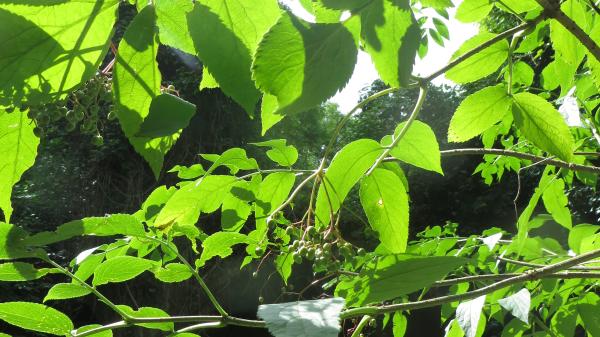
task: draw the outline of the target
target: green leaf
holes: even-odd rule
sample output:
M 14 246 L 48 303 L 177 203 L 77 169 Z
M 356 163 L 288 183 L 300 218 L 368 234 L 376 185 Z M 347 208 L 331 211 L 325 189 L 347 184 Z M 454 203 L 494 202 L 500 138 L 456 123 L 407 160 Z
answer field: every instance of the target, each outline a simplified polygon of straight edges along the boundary
M 186 127 L 196 111 L 196 106 L 176 96 L 168 94 L 162 94 L 153 98 L 152 102 L 149 109 L 149 113 L 142 123 L 135 137 L 145 137 L 152 138 L 167 137 L 179 132 Z
M 397 145 L 390 151 L 390 155 L 406 163 L 428 170 L 443 174 L 440 161 L 441 157 L 437 140 L 433 131 L 428 125 L 422 122 L 415 120 L 404 135 Z M 392 144 L 392 139 L 389 135 L 382 139 L 382 146 L 388 146 Z M 394 133 L 396 138 L 407 123 L 402 122 L 396 128 Z
M 513 76 L 512 78 L 513 84 L 521 84 L 525 86 L 529 86 L 532 84 L 534 77 L 534 72 L 532 68 L 526 62 L 520 61 L 513 65 Z M 508 70 L 505 74 L 505 79 L 508 83 Z
M 70 90 L 94 76 L 108 49 L 116 18 L 119 0 L 108 0 L 101 2 L 90 0 L 68 1 L 38 2 L 33 6 L 31 2 L 15 1 L 4 1 L 0 6 L 0 30 L 2 34 L 0 65 L 0 91 L 4 97 L 20 100 L 23 95 L 32 103 L 47 101 L 58 96 L 64 97 Z
M 167 172 L 172 173 L 177 172 L 177 177 L 181 179 L 194 179 L 199 177 L 205 174 L 206 172 L 203 168 L 201 164 L 194 164 L 188 167 L 179 165 L 174 166 L 171 170 Z
M 160 309 L 152 307 L 141 307 L 137 310 L 134 310 L 128 306 L 124 305 L 117 305 L 117 307 L 129 315 L 136 318 L 162 317 L 170 317 L 168 313 Z M 174 322 L 165 322 L 163 323 L 150 323 L 136 324 L 136 325 L 150 329 L 155 329 L 169 332 L 174 330 Z
M 284 114 L 279 114 L 278 107 L 277 97 L 269 94 L 264 94 L 262 99 L 261 106 L 261 122 L 262 130 L 261 135 L 265 135 L 266 131 L 276 124 L 284 118 Z
M 485 303 L 486 296 L 484 295 L 473 299 L 459 304 L 456 310 L 456 320 L 458 324 L 465 334 L 466 337 L 474 337 L 477 335 L 478 327 L 483 307 Z
M 59 283 L 52 286 L 43 300 L 44 303 L 50 300 L 57 300 L 70 299 L 80 297 L 87 295 L 91 293 L 91 291 L 79 284 L 71 283 Z
M 0 260 L 12 259 L 30 257 L 36 256 L 36 251 L 31 251 L 21 242 L 27 237 L 28 233 L 19 227 L 13 225 L 0 222 Z
M 292 267 L 294 263 L 292 252 L 287 250 L 279 254 L 275 260 L 275 267 L 277 271 L 286 285 L 288 284 L 288 279 L 292 272 Z
M 336 288 L 335 295 L 345 297 L 348 305 L 355 306 L 360 306 L 364 304 L 389 300 L 408 294 L 429 286 L 436 281 L 443 279 L 445 275 L 459 267 L 466 264 L 467 260 L 463 258 L 451 256 L 426 256 L 428 257 L 405 255 L 388 255 L 377 261 L 371 262 L 359 276 L 341 281 Z
M 589 292 L 584 295 L 582 299 L 578 301 L 577 310 L 581 319 L 583 323 L 583 326 L 588 335 L 594 337 L 600 335 L 600 298 L 595 293 Z
M 158 45 L 158 38 L 156 32 L 154 6 L 145 6 L 141 12 L 137 14 L 125 32 L 124 36 L 120 43 L 113 74 L 113 87 L 115 110 L 123 131 L 136 151 L 148 162 L 157 178 L 163 165 L 164 156 L 173 145 L 179 136 L 179 133 L 159 138 L 137 137 L 144 119 L 148 116 L 153 99 L 160 94 L 161 77 L 156 60 Z
M 261 5 L 257 6 L 254 0 L 203 0 L 196 3 L 194 10 L 188 16 L 188 23 L 197 54 L 216 81 L 223 92 L 231 97 L 245 109 L 251 117 L 254 113 L 255 106 L 259 99 L 260 93 L 256 88 L 251 76 L 251 70 L 252 58 L 261 38 L 277 20 L 280 14 L 280 10 L 275 0 L 269 0 L 261 1 Z
M 317 196 L 315 214 L 317 225 L 322 227 L 330 222 L 330 214 L 335 214 L 339 209 L 345 198 L 352 188 L 375 162 L 378 157 L 382 154 L 384 150 L 376 141 L 368 139 L 361 139 L 350 143 L 345 146 L 335 155 L 324 176 L 323 181 L 319 188 Z
M 0 165 L 0 208 L 4 214 L 5 221 L 9 223 L 12 212 L 11 199 L 13 185 L 20 180 L 22 174 L 33 165 L 37 154 L 37 150 L 39 143 L 39 138 L 34 135 L 35 123 L 27 117 L 27 112 L 22 112 L 17 109 L 10 114 L 0 110 L 0 153 L 2 153 L 2 165 Z
M 127 214 L 115 214 L 105 217 L 93 217 L 72 221 L 59 226 L 54 232 L 44 232 L 38 233 L 29 237 L 24 240 L 25 245 L 39 246 L 46 245 L 66 240 L 81 235 L 104 236 L 124 235 L 137 236 L 145 236 L 145 231 L 143 225 L 137 218 Z
M 39 269 L 35 268 L 32 264 L 21 262 L 9 262 L 0 264 L 0 281 L 10 282 L 25 281 L 35 280 L 42 277 L 48 273 L 48 269 Z
M 541 149 L 566 161 L 570 161 L 575 147 L 574 141 L 569 129 L 561 115 L 551 104 L 541 97 L 528 93 L 520 93 L 513 96 L 514 100 L 512 110 L 516 126 L 528 140 Z
M 282 204 L 283 204 L 288 197 L 293 186 L 294 185 L 296 176 L 293 172 L 276 172 L 270 174 L 261 182 L 256 200 L 255 212 L 255 216 L 257 223 L 257 228 L 261 228 L 266 225 L 268 217 L 272 215 L 272 212 Z
M 243 243 L 249 243 L 250 241 L 247 235 L 234 232 L 218 232 L 211 235 L 202 242 L 203 249 L 200 258 L 197 262 L 197 266 L 201 267 L 209 260 L 214 257 L 218 256 L 222 258 L 226 258 L 233 253 L 232 246 Z
M 460 21 L 465 23 L 478 22 L 486 17 L 493 7 L 493 3 L 488 0 L 464 0 L 459 6 L 456 11 L 455 18 Z
M 551 39 L 558 58 L 575 68 L 581 63 L 585 55 L 585 48 L 577 38 L 559 22 L 555 20 L 550 20 L 550 37 Z M 577 0 L 567 0 L 561 4 L 561 10 L 581 27 L 587 31 L 586 10 Z
M 253 76 L 261 90 L 277 97 L 279 115 L 303 111 L 318 105 L 334 95 L 337 91 L 345 86 L 352 74 L 357 56 L 357 50 L 354 37 L 342 23 L 329 24 L 311 24 L 284 13 L 279 20 L 262 39 L 256 52 L 253 67 Z
M 252 209 L 248 202 L 254 201 L 255 197 L 254 193 L 251 189 L 251 183 L 243 180 L 235 183 L 228 194 L 227 194 L 223 200 L 222 208 L 221 223 L 223 230 L 237 232 L 242 228 L 252 211 Z
M 448 131 L 448 141 L 453 142 L 462 142 L 467 141 L 481 134 L 492 126 L 500 121 L 511 109 L 512 105 L 512 101 L 503 84 L 491 87 L 487 87 L 476 92 L 464 99 L 458 107 L 451 120 Z
M 172 283 L 175 282 L 180 282 L 188 279 L 193 275 L 187 266 L 181 263 L 168 263 L 163 269 L 162 267 L 154 271 L 155 277 L 162 282 Z
M 158 28 L 159 39 L 162 44 L 178 49 L 188 54 L 195 55 L 195 50 L 194 45 L 189 33 L 187 16 L 193 9 L 193 2 L 188 0 L 157 0 L 154 2 L 156 9 L 156 24 Z
M 582 254 L 581 248 L 581 244 L 584 239 L 594 236 L 600 229 L 600 226 L 588 224 L 581 224 L 574 227 L 569 231 L 568 244 L 570 249 L 577 254 Z
M 258 317 L 264 320 L 270 333 L 276 337 L 316 336 L 325 337 L 337 337 L 340 330 L 340 315 L 344 305 L 344 299 L 340 298 L 325 299 L 274 304 L 260 305 L 257 312 Z
M 402 337 L 405 335 L 408 322 L 407 321 L 407 317 L 400 312 L 395 312 L 393 316 L 393 337 Z
M 155 221 L 154 226 L 166 231 L 171 225 L 176 224 L 183 226 L 192 226 L 196 223 L 201 212 L 211 213 L 218 209 L 221 205 L 228 192 L 236 181 L 236 177 L 230 176 L 212 175 L 203 177 L 180 188 L 167 202 L 158 215 Z
M 150 269 L 156 264 L 152 261 L 132 256 L 118 256 L 105 261 L 99 265 L 94 272 L 94 277 L 92 283 L 95 286 L 111 283 L 123 282 L 132 279 L 136 277 L 145 271 Z
M 366 50 L 370 55 L 381 78 L 385 83 L 393 87 L 405 86 L 409 83 L 414 61 L 420 40 L 420 31 L 412 12 L 409 0 L 376 0 L 360 11 L 361 25 L 361 36 Z
M 334 9 L 343 10 L 353 10 L 368 4 L 369 0 L 321 0 L 322 4 L 326 7 Z
M 384 169 L 375 169 L 370 175 L 363 178 L 360 185 L 360 200 L 369 222 L 373 229 L 379 233 L 379 239 L 385 248 L 392 253 L 403 253 L 406 249 L 408 238 L 409 212 L 408 198 L 407 193 L 402 182 L 398 176 L 392 172 Z
M 493 73 L 503 64 L 507 57 L 509 46 L 506 40 L 502 39 L 472 56 L 446 72 L 445 76 L 449 79 L 457 83 L 467 83 L 475 81 Z M 485 42 L 496 36 L 494 34 L 483 32 L 468 40 L 452 55 L 452 60 L 457 58 Z
M 201 154 L 202 157 L 207 160 L 213 161 L 213 163 L 206 172 L 205 175 L 209 175 L 217 168 L 221 166 L 225 166 L 229 167 L 232 174 L 236 174 L 240 170 L 247 170 L 258 169 L 258 165 L 255 159 L 251 158 L 248 158 L 245 150 L 240 148 L 231 148 L 222 153 L 220 156 L 216 156 L 213 158 L 214 155 Z
M 529 314 L 531 303 L 531 296 L 529 291 L 525 287 L 518 292 L 508 297 L 498 300 L 498 303 L 506 310 L 511 312 L 511 314 L 526 324 L 529 324 Z
M 421 0 L 420 2 L 423 7 L 430 7 L 436 9 L 442 10 L 448 8 L 454 7 L 454 5 L 451 0 Z
M 201 91 L 205 89 L 209 89 L 218 88 L 219 86 L 218 82 L 216 80 L 210 73 L 206 67 L 204 67 L 202 71 L 202 77 L 199 89 Z
M 50 307 L 38 303 L 22 302 L 5 302 L 0 304 L 0 319 L 10 324 L 24 329 L 61 336 L 68 336 L 74 327 L 72 322 L 66 315 L 59 311 Z
M 495 2 L 496 6 L 502 9 L 507 9 L 506 7 L 510 8 L 509 12 L 520 13 L 531 11 L 540 8 L 539 4 L 534 0 L 502 0 L 502 3 L 498 2 Z
M 256 143 L 250 143 L 260 147 L 270 147 L 271 149 L 266 152 L 267 157 L 281 166 L 288 167 L 292 166 L 298 159 L 298 151 L 294 146 L 290 145 L 286 145 L 286 139 L 275 139 Z
M 546 187 L 542 195 L 543 202 L 546 209 L 552 216 L 557 223 L 570 230 L 572 227 L 571 213 L 568 207 L 568 199 L 565 193 L 565 182 L 561 179 L 553 179 Z

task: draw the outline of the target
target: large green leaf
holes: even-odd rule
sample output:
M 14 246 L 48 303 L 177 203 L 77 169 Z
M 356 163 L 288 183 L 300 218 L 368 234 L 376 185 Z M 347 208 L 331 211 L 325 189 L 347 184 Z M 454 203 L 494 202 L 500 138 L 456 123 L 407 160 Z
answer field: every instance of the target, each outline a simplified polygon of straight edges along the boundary
M 189 32 L 187 16 L 193 9 L 193 2 L 189 0 L 157 0 L 154 2 L 156 9 L 156 24 L 158 28 L 159 39 L 161 43 L 178 49 L 186 53 L 193 55 L 195 54 L 195 48 Z
M 278 107 L 277 97 L 273 95 L 267 94 L 265 93 L 262 98 L 261 105 L 261 122 L 262 130 L 261 134 L 264 136 L 267 130 L 268 130 L 284 118 L 284 115 L 277 113 Z
M 360 186 L 360 200 L 369 222 L 373 229 L 379 233 L 379 239 L 385 248 L 392 253 L 403 253 L 406 249 L 408 238 L 409 212 L 408 198 L 407 193 L 402 182 L 398 176 L 391 171 L 383 169 L 376 169 L 369 175 L 362 179 Z
M 0 264 L 0 281 L 12 282 L 21 281 L 27 281 L 39 279 L 48 273 L 48 269 L 37 269 L 31 264 L 23 262 L 8 262 Z
M 251 144 L 261 147 L 270 147 L 266 154 L 271 160 L 282 166 L 288 167 L 293 165 L 297 161 L 298 157 L 298 151 L 294 146 L 290 145 L 286 145 L 286 139 L 275 139 Z
M 556 51 L 558 57 L 575 69 L 581 62 L 585 55 L 585 48 L 578 38 L 565 28 L 562 24 L 555 20 L 551 20 L 550 23 L 550 37 L 552 41 L 554 50 Z M 582 4 L 576 0 L 566 0 L 561 5 L 561 10 L 578 24 L 582 29 L 587 30 L 588 27 L 586 11 Z
M 390 86 L 397 87 L 407 85 L 412 72 L 414 60 L 420 42 L 420 31 L 412 12 L 409 0 L 376 0 L 360 11 L 361 25 L 361 36 L 365 46 L 365 50 L 370 54 L 374 64 L 382 80 Z
M 600 298 L 596 293 L 591 292 L 584 294 L 583 298 L 578 301 L 577 310 L 582 321 L 585 329 L 589 336 L 595 337 L 600 335 Z
M 0 319 L 12 325 L 28 330 L 62 336 L 68 336 L 74 327 L 72 322 L 66 315 L 59 311 L 50 307 L 38 303 L 22 302 L 5 302 L 0 304 Z
M 259 306 L 257 315 L 266 322 L 267 327 L 272 336 L 279 337 L 317 336 L 324 337 L 337 337 L 340 330 L 340 316 L 341 312 L 344 307 L 344 300 L 340 298 L 325 299 L 263 305 Z
M 464 0 L 457 9 L 455 17 L 459 21 L 467 23 L 480 21 L 486 17 L 493 7 L 493 2 L 489 0 Z
M 132 256 L 118 256 L 105 261 L 99 265 L 94 272 L 94 277 L 92 283 L 95 286 L 111 283 L 123 282 L 132 279 L 136 277 L 145 271 L 151 269 L 155 264 L 155 262 L 148 260 Z
M 5 221 L 9 223 L 12 212 L 11 199 L 13 185 L 20 180 L 21 176 L 26 170 L 32 166 L 37 155 L 37 148 L 39 144 L 39 138 L 35 136 L 33 131 L 35 124 L 27 116 L 27 112 L 20 112 L 18 109 L 10 113 L 0 110 L 0 153 L 2 153 L 2 163 L 0 166 L 0 208 L 4 214 Z
M 467 83 L 475 81 L 493 73 L 503 64 L 507 57 L 509 46 L 506 40 L 502 39 L 465 60 L 451 69 L 445 74 L 447 78 L 457 83 Z M 494 37 L 495 34 L 483 32 L 468 40 L 452 55 L 453 60 Z
M 558 111 L 548 102 L 544 99 L 536 95 L 528 93 L 520 93 L 515 95 L 512 110 L 516 126 L 528 140 L 541 149 L 566 161 L 570 161 L 572 157 L 575 146 L 573 138 L 566 123 Z
M 348 305 L 355 306 L 392 299 L 408 294 L 428 286 L 441 279 L 448 273 L 465 264 L 467 260 L 463 258 L 451 256 L 430 256 L 426 257 L 406 255 L 389 255 L 377 261 L 371 262 L 360 276 L 344 280 L 337 285 L 335 295 L 345 297 Z
M 119 2 L 118 0 L 67 0 L 44 3 L 38 2 L 33 6 L 30 1 L 3 1 L 0 5 L 0 30 L 2 37 L 0 44 L 0 91 L 4 97 L 13 97 L 18 100 L 24 95 L 32 102 L 46 101 L 55 96 L 63 96 L 71 89 L 92 77 L 96 72 L 108 49 Z
M 303 111 L 318 105 L 332 96 L 347 83 L 351 76 L 356 62 L 357 50 L 354 37 L 342 23 L 323 24 L 310 24 L 288 14 L 284 13 L 279 20 L 262 39 L 256 52 L 253 68 L 253 76 L 261 90 L 277 97 L 278 107 L 277 114 L 283 115 L 294 112 Z
M 162 282 L 170 283 L 177 282 L 181 282 L 188 279 L 193 275 L 189 268 L 185 265 L 181 263 L 170 263 L 163 267 L 154 270 L 154 274 L 156 278 Z
M 139 236 L 145 236 L 145 231 L 143 225 L 137 218 L 127 214 L 115 214 L 107 217 L 90 217 L 79 220 L 75 220 L 59 226 L 55 231 L 43 232 L 37 233 L 23 240 L 23 243 L 32 246 L 39 246 L 46 245 L 66 240 L 81 235 L 104 236 L 124 235 Z
M 176 96 L 168 94 L 162 94 L 155 97 L 152 101 L 149 109 L 149 113 L 142 123 L 136 137 L 145 137 L 152 138 L 167 137 L 173 134 L 181 132 L 181 129 L 186 127 L 196 111 L 195 105 L 188 102 Z
M 58 300 L 76 298 L 84 296 L 90 294 L 91 290 L 79 284 L 73 283 L 59 283 L 52 286 L 45 297 L 43 301 L 46 302 L 50 300 Z
M 180 188 L 167 202 L 156 218 L 154 226 L 166 230 L 168 226 L 176 223 L 182 226 L 191 226 L 196 223 L 201 212 L 211 213 L 220 207 L 224 199 L 236 180 L 236 178 L 232 176 L 210 175 L 212 176 L 203 177 Z
M 254 0 L 203 0 L 197 2 L 194 9 L 188 16 L 188 23 L 197 54 L 225 94 L 229 95 L 245 109 L 249 115 L 253 115 L 255 106 L 259 99 L 260 95 L 251 77 L 251 71 L 252 57 L 260 40 L 270 27 L 275 24 L 280 14 L 280 10 L 276 0 L 262 0 L 259 7 Z
M 201 267 L 210 259 L 217 256 L 223 258 L 227 257 L 233 253 L 232 246 L 243 243 L 248 243 L 250 239 L 246 235 L 234 232 L 218 232 L 211 235 L 202 242 L 203 251 L 197 263 L 197 266 Z
M 561 179 L 554 179 L 548 184 L 543 192 L 542 197 L 543 202 L 546 209 L 552 216 L 556 222 L 560 224 L 567 229 L 571 230 L 572 226 L 571 212 L 568 207 L 568 199 L 565 193 L 565 182 Z
M 441 166 L 441 156 L 438 143 L 435 135 L 432 129 L 425 123 L 415 120 L 395 147 L 390 151 L 390 155 L 404 162 L 424 169 L 443 174 Z M 382 138 L 382 145 L 387 146 L 391 145 L 393 139 L 389 136 Z M 396 138 L 407 123 L 402 122 L 396 128 L 394 134 Z
M 231 148 L 219 155 L 204 154 L 200 155 L 205 159 L 214 162 L 207 170 L 205 174 L 207 175 L 212 173 L 216 169 L 221 166 L 227 166 L 230 170 L 232 174 L 236 173 L 240 170 L 247 170 L 258 169 L 258 165 L 255 159 L 251 158 L 248 158 L 245 150 L 240 148 Z
M 375 162 L 378 157 L 384 152 L 383 148 L 375 141 L 368 139 L 361 139 L 350 143 L 345 146 L 336 154 L 328 168 L 318 191 L 316 202 L 315 214 L 317 225 L 324 226 L 330 222 L 330 215 L 336 213 L 339 209 L 345 198 L 352 188 Z
M 162 168 L 165 153 L 168 152 L 179 136 L 179 133 L 160 138 L 138 137 L 137 135 L 144 120 L 148 115 L 154 98 L 160 95 L 161 77 L 156 60 L 158 45 L 155 23 L 156 18 L 153 5 L 149 5 L 136 15 L 128 27 L 120 44 L 113 75 L 114 102 L 118 119 L 125 134 L 136 151 L 148 162 L 157 178 Z
M 464 99 L 458 107 L 451 120 L 448 131 L 448 140 L 451 142 L 462 142 L 467 141 L 479 135 L 501 120 L 510 110 L 512 106 L 512 101 L 503 84 L 491 87 L 487 87 L 476 92 Z

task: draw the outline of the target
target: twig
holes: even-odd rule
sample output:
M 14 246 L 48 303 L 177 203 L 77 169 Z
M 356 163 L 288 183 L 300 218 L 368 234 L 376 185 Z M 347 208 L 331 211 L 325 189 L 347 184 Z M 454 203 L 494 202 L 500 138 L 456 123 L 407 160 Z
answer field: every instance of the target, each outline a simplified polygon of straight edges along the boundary
M 590 36 L 560 9 L 560 4 L 558 1 L 536 0 L 544 9 L 546 16 L 554 19 L 562 25 L 567 30 L 576 37 L 589 52 L 600 62 L 600 48 Z
M 355 328 L 351 336 L 352 337 L 356 337 L 360 336 L 362 331 L 372 318 L 371 316 L 367 315 L 366 315 L 362 317 L 358 324 Z
M 392 135 L 392 142 L 377 159 L 375 162 L 367 172 L 366 175 L 370 175 L 377 167 L 389 154 L 398 144 L 404 136 L 408 131 L 414 121 L 418 116 L 425 100 L 427 93 L 427 83 L 420 86 L 419 96 L 416 103 L 409 117 L 404 126 L 401 130 L 397 136 Z

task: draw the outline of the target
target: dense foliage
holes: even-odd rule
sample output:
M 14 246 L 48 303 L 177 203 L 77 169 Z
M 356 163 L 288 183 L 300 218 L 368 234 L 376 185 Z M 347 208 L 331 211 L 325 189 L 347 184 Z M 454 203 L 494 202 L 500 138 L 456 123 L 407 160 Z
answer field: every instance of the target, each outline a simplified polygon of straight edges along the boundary
M 425 77 L 412 75 L 414 59 L 427 54 L 429 42 L 444 45 L 450 0 L 301 0 L 317 23 L 306 22 L 273 0 L 257 2 L 249 0 L 160 0 L 132 3 L 113 0 L 3 1 L 0 5 L 0 29 L 4 46 L 0 52 L 0 207 L 5 219 L 0 224 L 0 282 L 52 281 L 42 304 L 21 299 L 0 302 L 0 320 L 15 328 L 15 337 L 25 331 L 62 336 L 111 336 L 125 329 L 153 330 L 166 336 L 193 337 L 223 327 L 266 328 L 273 336 L 404 335 L 411 315 L 418 309 L 437 308 L 446 336 L 547 336 L 600 335 L 600 298 L 597 293 L 600 263 L 600 225 L 579 222 L 569 208 L 569 190 L 588 191 L 595 189 L 599 168 L 593 165 L 600 143 L 598 114 L 600 79 L 600 8 L 589 0 L 464 0 L 456 10 L 457 20 L 481 23 L 481 31 L 461 46 L 447 65 Z M 159 181 L 168 173 L 178 177 L 141 195 L 139 205 L 123 207 L 123 212 L 73 220 L 52 229 L 32 227 L 31 222 L 46 220 L 29 213 L 12 215 L 13 187 L 36 160 L 39 144 L 52 134 L 77 130 L 80 141 L 118 153 L 123 135 Z M 433 224 L 415 236 L 414 210 L 418 210 L 420 178 L 455 179 L 453 168 L 441 166 L 444 156 L 484 156 L 475 170 L 488 185 L 513 171 L 519 187 L 512 214 L 497 214 L 512 227 L 485 229 L 481 234 L 461 235 L 457 223 Z M 250 272 L 257 282 L 279 277 L 285 292 L 277 298 L 260 295 L 254 317 L 235 316 L 205 281 L 208 267 L 216 261 L 233 261 L 243 274 Z M 145 276 L 166 284 L 193 282 L 213 307 L 194 312 L 172 313 L 172 302 L 158 307 L 138 306 L 128 287 L 134 307 L 111 301 L 110 290 Z M 321 105 L 348 83 L 360 49 L 369 54 L 381 78 L 348 115 L 340 116 L 332 105 Z M 120 320 L 76 327 L 70 310 L 57 310 L 56 301 L 72 301 L 92 295 Z M 185 136 L 184 130 L 224 129 L 246 132 L 235 145 L 216 137 L 208 153 Z M 218 89 L 236 104 L 225 111 L 202 105 L 195 93 Z M 173 165 L 164 158 L 177 144 L 187 144 L 197 159 L 190 165 Z M 176 68 L 164 66 L 171 56 L 198 70 L 199 83 L 180 80 Z M 521 196 L 522 174 L 537 167 L 541 175 L 532 196 Z M 441 75 L 465 87 L 466 95 L 450 93 L 430 83 Z M 94 238 L 94 247 L 81 251 L 57 250 L 65 241 Z M 122 170 L 134 175 L 145 170 L 130 152 L 121 159 Z M 468 205 L 456 211 L 498 212 L 494 199 L 479 205 Z M 194 121 L 204 109 L 215 109 L 221 117 L 199 127 Z M 254 135 L 248 118 L 260 118 L 263 141 L 248 142 Z M 292 289 L 291 277 L 310 274 L 304 289 Z M 461 100 L 457 107 L 430 108 L 445 103 L 440 97 Z M 18 194 L 28 194 L 27 180 L 20 182 Z M 455 192 L 456 202 L 469 203 L 469 197 Z M 455 143 L 474 145 L 479 138 L 484 147 L 459 147 Z M 38 161 L 61 162 L 42 153 Z

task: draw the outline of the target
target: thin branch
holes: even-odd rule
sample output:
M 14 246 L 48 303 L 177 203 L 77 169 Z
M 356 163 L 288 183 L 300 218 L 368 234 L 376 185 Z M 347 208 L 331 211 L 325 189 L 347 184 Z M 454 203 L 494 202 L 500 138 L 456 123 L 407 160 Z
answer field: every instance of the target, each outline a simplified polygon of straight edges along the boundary
M 532 20 L 508 30 L 495 36 L 495 37 L 487 41 L 468 51 L 447 64 L 447 65 L 436 71 L 423 79 L 427 82 L 429 82 L 434 79 L 461 63 L 472 56 L 485 49 L 489 47 L 495 43 L 513 35 L 517 33 L 525 30 L 536 25 L 544 19 L 544 15 L 541 15 L 536 18 Z
M 369 322 L 372 318 L 372 317 L 368 315 L 364 315 L 366 316 L 363 316 L 354 330 L 351 336 L 352 337 L 357 337 L 361 336 L 361 333 L 364 328 Z
M 375 162 L 367 172 L 366 175 L 369 176 L 381 162 L 383 162 L 389 154 L 398 144 L 404 136 L 408 131 L 414 121 L 418 116 L 420 112 L 426 97 L 427 93 L 427 83 L 420 86 L 419 96 L 416 103 L 409 117 L 404 126 L 401 130 L 397 136 L 392 135 L 392 142 L 377 159 Z
M 547 164 L 562 168 L 568 169 L 574 171 L 587 172 L 596 174 L 600 174 L 600 167 L 576 164 L 563 161 L 562 160 L 554 159 L 516 151 L 500 149 L 472 148 L 464 148 L 462 149 L 456 149 L 440 151 L 442 156 L 480 155 L 492 154 L 494 155 L 507 156 L 521 159 L 530 160 L 534 162 L 543 161 Z M 385 158 L 388 160 L 392 161 L 396 159 Z M 585 155 L 592 155 L 589 153 L 585 153 Z M 580 153 L 574 153 L 577 155 Z
M 444 287 L 462 283 L 467 283 L 485 281 L 495 281 L 508 279 L 516 276 L 523 275 L 523 273 L 505 273 L 503 274 L 494 274 L 474 275 L 438 281 L 433 284 L 432 287 Z M 596 272 L 581 272 L 559 272 L 539 277 L 542 279 L 593 279 L 600 278 L 600 273 Z
M 524 266 L 528 267 L 537 268 L 543 267 L 546 265 L 529 262 L 517 260 L 501 257 L 497 257 L 496 259 L 504 262 L 509 263 L 516 265 Z M 600 270 L 600 267 L 589 267 L 579 266 L 575 266 L 568 269 L 570 270 L 587 271 L 596 271 Z
M 568 16 L 560 9 L 560 4 L 558 1 L 536 0 L 544 9 L 545 15 L 554 19 L 558 22 L 581 42 L 584 47 L 600 62 L 600 48 L 591 37 Z
M 378 307 L 362 307 L 346 310 L 341 314 L 341 318 L 344 319 L 365 315 L 375 315 L 398 311 L 418 309 L 438 306 L 447 303 L 472 299 L 515 284 L 539 279 L 544 277 L 577 265 L 583 262 L 591 260 L 600 257 L 600 249 L 598 249 L 563 261 L 540 268 L 530 270 L 522 274 L 505 279 L 492 284 L 466 293 L 439 297 L 420 301 L 380 306 Z

